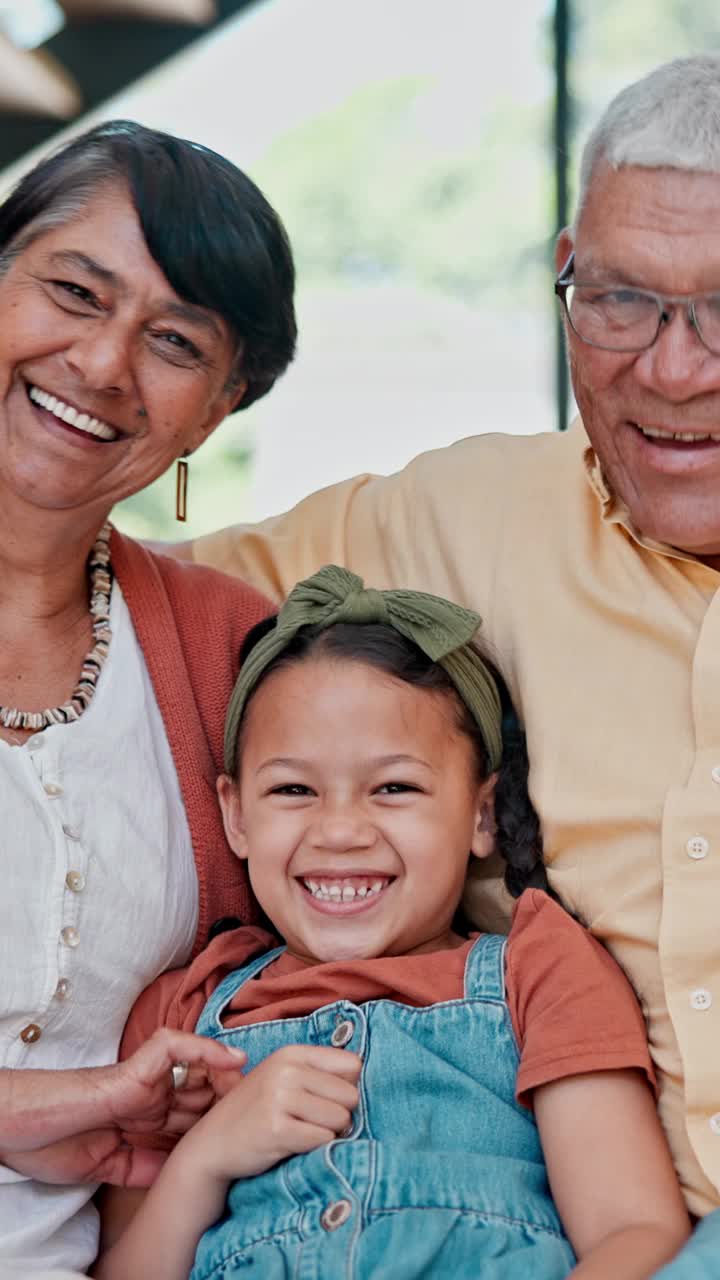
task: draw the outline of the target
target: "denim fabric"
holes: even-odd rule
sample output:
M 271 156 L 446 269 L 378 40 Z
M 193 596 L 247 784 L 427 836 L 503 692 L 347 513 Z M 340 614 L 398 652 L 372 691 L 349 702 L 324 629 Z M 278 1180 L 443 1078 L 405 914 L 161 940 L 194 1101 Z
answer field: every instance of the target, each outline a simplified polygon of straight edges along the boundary
M 656 1280 L 720 1280 L 720 1208 L 701 1220 L 689 1241 L 673 1261 L 657 1272 Z
M 251 1069 L 284 1044 L 330 1045 L 333 1033 L 363 1059 L 359 1101 L 350 1133 L 312 1152 L 291 1158 L 261 1175 L 232 1184 L 224 1217 L 200 1240 L 191 1280 L 260 1277 L 264 1280 L 416 1280 L 420 1277 L 496 1280 L 562 1280 L 575 1261 L 550 1196 L 541 1147 L 533 1117 L 513 1099 L 518 1054 L 504 993 L 504 938 L 484 935 L 469 951 L 463 998 L 419 1009 L 382 999 L 359 1005 L 340 1000 L 309 1015 L 225 1030 L 221 1014 L 235 991 L 279 954 L 275 950 L 229 976 L 219 987 L 201 1015 L 196 1031 L 246 1051 Z

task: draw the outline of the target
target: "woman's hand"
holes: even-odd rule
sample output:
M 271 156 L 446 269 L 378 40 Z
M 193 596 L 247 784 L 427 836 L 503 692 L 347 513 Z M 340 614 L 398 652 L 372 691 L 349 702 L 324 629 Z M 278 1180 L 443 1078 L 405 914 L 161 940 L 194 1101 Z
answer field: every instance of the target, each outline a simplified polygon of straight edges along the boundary
M 147 1188 L 152 1184 L 167 1158 L 168 1151 L 130 1146 L 119 1129 L 107 1128 L 82 1133 L 32 1151 L 13 1153 L 2 1159 L 3 1163 L 23 1175 L 45 1183 L 67 1185 L 101 1182 L 124 1188 Z
M 210 1111 L 181 1144 L 174 1159 L 183 1163 L 199 1179 L 210 1178 L 225 1185 L 234 1180 L 261 1173 L 288 1156 L 309 1151 L 332 1140 L 349 1127 L 358 1099 L 357 1083 L 362 1063 L 354 1053 L 329 1047 L 296 1045 L 281 1048 L 243 1077 Z M 229 1135 L 237 1135 L 237 1141 L 229 1141 Z
M 126 1144 L 122 1132 L 182 1134 L 197 1122 L 217 1096 L 209 1080 L 212 1071 L 226 1084 L 244 1065 L 245 1055 L 210 1039 L 183 1032 L 160 1029 L 126 1061 L 112 1066 L 64 1071 L 29 1070 L 0 1072 L 0 1160 L 16 1171 L 46 1182 L 67 1183 L 105 1180 L 121 1186 L 149 1186 L 165 1159 L 165 1152 L 134 1149 Z M 172 1066 L 179 1061 L 190 1067 L 186 1088 L 179 1091 L 173 1087 Z
M 210 1080 L 211 1073 L 216 1072 L 226 1081 L 228 1072 L 239 1073 L 246 1061 L 246 1056 L 242 1051 L 228 1048 L 217 1041 L 189 1033 L 161 1028 L 130 1057 L 110 1069 L 112 1075 L 103 1085 L 108 1091 L 109 1121 L 120 1130 L 141 1133 L 147 1132 L 178 1135 L 185 1132 L 209 1106 L 216 1096 Z M 172 1077 L 172 1066 L 180 1061 L 190 1067 L 187 1082 L 181 1091 L 175 1089 Z

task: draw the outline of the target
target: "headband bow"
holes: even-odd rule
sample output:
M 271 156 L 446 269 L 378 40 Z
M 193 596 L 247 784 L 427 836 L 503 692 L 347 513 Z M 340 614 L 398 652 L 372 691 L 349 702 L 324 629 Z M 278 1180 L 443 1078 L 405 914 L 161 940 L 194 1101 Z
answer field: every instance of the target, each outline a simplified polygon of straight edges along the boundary
M 288 647 L 300 630 L 311 627 L 321 630 L 340 623 L 370 624 L 383 622 L 413 642 L 431 661 L 440 664 L 480 727 L 491 772 L 499 766 L 502 751 L 500 698 L 492 675 L 479 653 L 470 644 L 481 622 L 479 615 L 439 597 L 415 590 L 367 590 L 357 575 L 331 564 L 295 586 L 277 615 L 276 627 L 257 643 L 244 662 L 231 697 L 225 724 L 225 769 L 232 777 L 236 773 L 239 726 L 247 700 L 266 668 Z

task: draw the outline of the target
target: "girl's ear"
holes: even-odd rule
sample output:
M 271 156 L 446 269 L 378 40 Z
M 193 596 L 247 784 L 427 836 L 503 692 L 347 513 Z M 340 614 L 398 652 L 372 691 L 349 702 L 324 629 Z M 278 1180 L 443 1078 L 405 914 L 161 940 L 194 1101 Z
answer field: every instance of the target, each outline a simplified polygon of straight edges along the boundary
M 494 795 L 498 777 L 498 773 L 492 773 L 479 786 L 477 792 L 473 838 L 471 844 L 471 853 L 478 858 L 488 858 L 495 850 L 496 825 L 494 803 Z
M 217 778 L 217 791 L 226 835 L 229 845 L 238 858 L 245 860 L 248 855 L 248 846 L 244 826 L 238 784 L 227 775 L 223 774 Z

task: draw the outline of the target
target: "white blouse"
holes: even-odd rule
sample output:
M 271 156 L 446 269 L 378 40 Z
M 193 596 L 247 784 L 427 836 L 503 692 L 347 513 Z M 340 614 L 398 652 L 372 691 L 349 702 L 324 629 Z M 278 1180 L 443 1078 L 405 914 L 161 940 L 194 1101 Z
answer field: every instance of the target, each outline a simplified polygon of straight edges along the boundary
M 17 747 L 0 740 L 0 795 L 2 867 L 0 910 L 0 1068 L 60 1068 L 105 1064 L 114 1061 L 128 1011 L 141 990 L 164 970 L 187 963 L 198 924 L 198 891 L 190 835 L 175 767 L 154 692 L 119 584 L 114 582 L 111 603 L 112 641 L 91 705 L 75 724 L 52 726 Z M 87 1269 L 97 1252 L 98 1216 L 90 1202 L 95 1186 L 55 1187 L 35 1182 L 0 1166 L 0 1262 L 22 1258 L 24 1275 L 31 1267 Z

